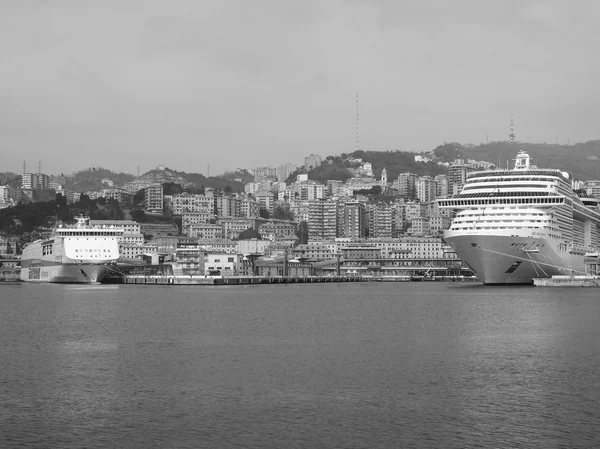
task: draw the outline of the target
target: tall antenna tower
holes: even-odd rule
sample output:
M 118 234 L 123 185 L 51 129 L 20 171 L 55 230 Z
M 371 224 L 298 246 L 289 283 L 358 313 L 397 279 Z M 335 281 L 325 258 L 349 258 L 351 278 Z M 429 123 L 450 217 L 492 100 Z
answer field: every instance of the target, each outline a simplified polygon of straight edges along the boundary
M 356 151 L 360 151 L 359 136 L 359 95 L 360 94 L 356 93 Z
M 23 165 L 22 163 L 23 169 L 23 174 L 27 173 L 26 172 L 27 165 L 25 160 L 24 162 L 23 160 Z
M 38 161 L 38 174 L 41 174 L 41 161 Z
M 138 164 L 137 169 L 137 176 L 139 179 L 140 173 L 140 167 Z
M 207 164 L 207 174 L 206 176 L 207 178 L 210 177 L 210 164 Z
M 514 123 L 513 115 L 511 113 L 510 127 L 509 136 L 510 142 L 514 144 L 515 140 Z

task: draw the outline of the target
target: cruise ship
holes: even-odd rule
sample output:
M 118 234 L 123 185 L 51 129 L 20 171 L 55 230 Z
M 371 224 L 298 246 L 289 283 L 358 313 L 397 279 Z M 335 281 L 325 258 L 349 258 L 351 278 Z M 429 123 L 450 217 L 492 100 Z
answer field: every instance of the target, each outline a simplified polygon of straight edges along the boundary
M 530 156 L 523 150 L 516 155 L 514 169 L 482 171 L 471 173 L 460 193 L 455 197 L 438 200 L 440 208 L 456 210 L 456 214 L 444 238 L 455 250 L 459 258 L 473 270 L 476 277 L 485 284 L 531 284 L 534 278 L 544 278 L 556 275 L 579 275 L 585 273 L 584 254 L 598 251 L 600 244 L 600 212 L 598 198 L 580 197 L 572 188 L 569 174 L 555 169 L 540 169 L 532 164 Z
M 50 238 L 35 241 L 25 247 L 22 254 L 20 280 L 28 282 L 72 283 L 95 283 L 100 282 L 111 268 L 110 264 L 114 263 L 119 257 L 119 238 L 123 233 L 123 228 L 109 227 L 99 228 L 90 226 L 89 217 L 77 216 L 75 226 L 60 226 L 55 228 Z

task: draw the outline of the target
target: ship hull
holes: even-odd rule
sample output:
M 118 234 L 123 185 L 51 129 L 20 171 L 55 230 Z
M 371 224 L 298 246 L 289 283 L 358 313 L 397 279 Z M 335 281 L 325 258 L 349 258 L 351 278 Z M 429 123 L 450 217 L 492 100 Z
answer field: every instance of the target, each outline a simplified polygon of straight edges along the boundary
M 558 251 L 556 244 L 547 238 L 522 237 L 511 235 L 455 235 L 447 234 L 445 239 L 455 250 L 459 258 L 471 268 L 478 279 L 485 284 L 533 284 L 533 278 L 548 278 L 554 275 L 578 274 L 584 271 L 584 255 L 571 254 Z
M 108 272 L 107 266 L 96 264 L 57 264 L 55 265 L 32 266 L 21 268 L 21 280 L 25 282 L 44 283 L 78 283 L 89 284 L 98 283 L 102 281 Z

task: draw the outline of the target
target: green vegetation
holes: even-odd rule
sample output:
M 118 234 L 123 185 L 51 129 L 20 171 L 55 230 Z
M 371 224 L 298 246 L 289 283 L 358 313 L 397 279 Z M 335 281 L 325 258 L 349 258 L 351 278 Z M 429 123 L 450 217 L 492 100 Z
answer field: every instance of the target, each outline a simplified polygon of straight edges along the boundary
M 219 177 L 230 182 L 234 182 L 236 178 L 237 179 L 242 179 L 242 185 L 253 181 L 254 179 L 253 175 L 249 173 L 246 169 L 239 169 L 236 171 L 227 171 L 220 175 Z
M 7 185 L 11 187 L 17 188 L 21 187 L 21 175 L 16 174 L 11 172 L 2 172 L 4 173 L 0 173 L 0 185 Z
M 364 189 L 354 190 L 353 193 L 355 195 L 380 195 L 382 191 L 382 187 L 377 185 L 378 186 L 374 186 L 369 189 Z
M 393 180 L 397 179 L 399 174 L 407 172 L 413 173 L 422 176 L 428 175 L 433 177 L 439 174 L 445 173 L 448 169 L 433 162 L 425 163 L 415 162 L 414 157 L 416 153 L 399 151 L 364 151 L 360 150 L 349 154 L 354 158 L 360 158 L 364 161 L 372 164 L 373 173 L 376 179 L 380 179 L 383 168 L 386 168 L 388 180 Z
M 241 240 L 258 239 L 262 239 L 259 232 L 251 228 L 248 228 L 240 233 L 237 238 L 232 240 Z
M 289 205 L 290 204 L 286 203 L 282 206 L 279 206 L 275 207 L 273 215 L 274 220 L 275 219 L 288 220 L 294 220 L 294 215 L 290 209 Z
M 184 178 L 198 188 L 202 186 L 218 189 L 224 191 L 227 186 L 235 193 L 244 191 L 244 184 L 227 179 L 224 179 L 220 177 L 205 177 L 204 175 L 196 173 L 173 172 Z
M 120 186 L 127 182 L 132 181 L 136 177 L 127 173 L 117 173 L 110 170 L 99 167 L 92 167 L 85 170 L 79 171 L 69 176 L 65 176 L 65 183 L 67 187 L 77 192 L 96 191 L 111 187 L 106 184 L 103 184 L 101 180 L 106 178 L 112 180 L 115 186 Z
M 49 231 L 60 221 L 70 223 L 74 217 L 80 214 L 88 216 L 92 219 L 124 219 L 124 214 L 118 202 L 111 199 L 107 200 L 103 198 L 96 200 L 91 200 L 86 195 L 82 195 L 79 202 L 67 205 L 65 198 L 58 194 L 53 201 L 39 202 L 25 204 L 21 203 L 15 206 L 0 210 L 0 230 L 7 234 L 20 236 L 38 229 Z
M 460 157 L 466 159 L 484 160 L 499 165 L 504 168 L 508 165 L 510 169 L 514 166 L 513 162 L 519 150 L 525 150 L 533 159 L 534 164 L 541 168 L 559 169 L 568 172 L 573 178 L 583 180 L 600 179 L 600 140 L 570 145 L 542 144 L 525 143 L 493 142 L 468 148 L 463 146 L 460 150 Z

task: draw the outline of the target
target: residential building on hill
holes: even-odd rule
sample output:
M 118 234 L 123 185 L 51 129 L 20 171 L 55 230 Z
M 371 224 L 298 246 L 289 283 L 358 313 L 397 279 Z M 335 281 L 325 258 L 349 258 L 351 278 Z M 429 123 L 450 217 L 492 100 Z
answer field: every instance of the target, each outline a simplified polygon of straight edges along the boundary
M 16 205 L 21 199 L 22 194 L 20 189 L 19 189 L 4 185 L 0 186 L 0 209 Z
M 308 169 L 319 167 L 321 164 L 322 160 L 321 156 L 314 154 L 310 154 L 310 155 L 304 158 L 304 165 L 305 169 L 310 170 Z
M 353 238 L 364 238 L 368 225 L 365 209 L 365 205 L 363 202 L 351 201 L 352 202 L 345 202 L 343 224 L 344 222 L 344 237 Z
M 171 205 L 171 210 L 173 215 L 182 215 L 185 213 L 201 213 L 212 218 L 215 216 L 215 199 L 201 194 L 180 193 L 182 194 L 176 194 L 172 196 Z
M 448 178 L 448 194 L 453 196 L 458 194 L 462 189 L 468 177 L 469 173 L 476 171 L 474 168 L 464 165 L 451 165 L 448 169 L 447 180 Z
M 206 240 L 224 239 L 223 226 L 214 224 L 206 223 L 200 223 L 188 226 L 187 233 L 188 237 Z
M 309 216 L 308 220 L 309 230 L 309 240 L 324 240 L 333 239 L 338 236 L 338 202 L 334 200 L 324 199 L 319 199 L 317 200 L 309 201 Z
M 162 213 L 163 209 L 163 186 L 160 184 L 152 184 L 144 189 L 144 207 L 146 211 L 158 213 Z

